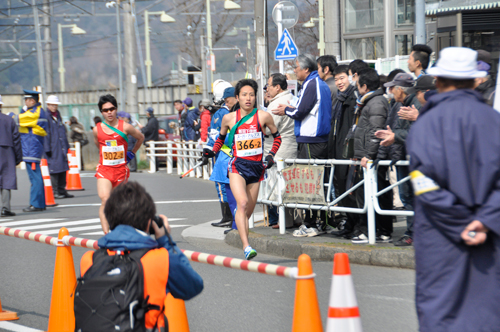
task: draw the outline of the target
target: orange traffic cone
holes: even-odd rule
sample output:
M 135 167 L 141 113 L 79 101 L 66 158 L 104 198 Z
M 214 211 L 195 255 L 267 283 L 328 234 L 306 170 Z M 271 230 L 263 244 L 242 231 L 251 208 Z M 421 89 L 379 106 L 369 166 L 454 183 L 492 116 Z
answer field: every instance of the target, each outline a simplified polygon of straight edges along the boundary
M 174 298 L 170 293 L 168 293 L 165 302 L 165 314 L 168 320 L 169 331 L 184 332 L 189 332 L 189 325 L 184 300 Z
M 329 305 L 327 324 L 327 332 L 341 331 L 346 332 L 362 332 L 362 328 L 360 316 L 350 269 L 348 255 L 345 253 L 337 253 L 334 257 L 333 275 Z
M 59 205 L 55 202 L 54 197 L 53 190 L 50 177 L 47 161 L 46 159 L 41 159 L 41 171 L 44 184 L 46 206 L 54 206 Z
M 71 246 L 61 246 L 57 247 L 51 302 L 48 326 L 48 332 L 74 332 L 75 328 L 74 303 L 73 292 L 76 286 L 76 278 Z M 64 227 L 60 229 L 58 239 L 62 240 L 64 236 L 69 235 L 68 230 Z
M 314 276 L 310 256 L 303 254 L 298 257 L 298 275 L 296 284 L 295 299 L 293 322 L 292 328 L 292 332 L 322 332 L 323 330 L 319 306 L 314 279 Z
M 75 151 L 70 149 L 68 155 L 68 160 L 70 169 L 69 170 L 67 174 L 67 183 L 66 190 L 72 191 L 83 190 L 85 189 L 82 186 L 79 172 L 76 159 L 76 153 Z
M 0 301 L 0 321 L 12 320 L 16 320 L 19 319 L 16 312 L 9 311 L 5 311 L 2 309 L 1 300 Z

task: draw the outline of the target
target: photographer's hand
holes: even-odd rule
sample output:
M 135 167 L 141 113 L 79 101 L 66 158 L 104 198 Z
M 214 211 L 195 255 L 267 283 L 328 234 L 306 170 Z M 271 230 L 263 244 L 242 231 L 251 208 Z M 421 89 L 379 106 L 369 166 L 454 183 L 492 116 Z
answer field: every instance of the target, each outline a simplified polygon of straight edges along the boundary
M 165 230 L 166 228 L 166 230 L 169 234 L 171 230 L 168 222 L 168 218 L 164 215 L 159 215 L 160 218 L 162 218 L 165 228 L 159 228 L 156 222 L 152 221 L 151 223 L 151 227 L 153 227 L 155 233 L 156 239 L 166 235 Z

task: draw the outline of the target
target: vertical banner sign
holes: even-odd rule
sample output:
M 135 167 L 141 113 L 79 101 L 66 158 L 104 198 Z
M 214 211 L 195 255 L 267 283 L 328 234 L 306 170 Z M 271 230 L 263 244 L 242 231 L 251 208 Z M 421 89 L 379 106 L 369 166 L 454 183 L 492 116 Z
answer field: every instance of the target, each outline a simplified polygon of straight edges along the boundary
M 324 166 L 298 165 L 293 165 L 293 166 L 283 169 L 282 174 L 286 185 L 282 194 L 284 203 L 293 203 L 316 204 L 325 204 L 324 187 Z

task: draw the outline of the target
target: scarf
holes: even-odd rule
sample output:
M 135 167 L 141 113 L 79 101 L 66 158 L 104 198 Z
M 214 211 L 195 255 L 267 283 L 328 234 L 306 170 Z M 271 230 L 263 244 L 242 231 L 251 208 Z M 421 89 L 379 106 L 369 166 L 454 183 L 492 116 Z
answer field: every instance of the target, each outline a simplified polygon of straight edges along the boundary
M 356 101 L 355 115 L 356 114 L 357 114 L 359 110 L 361 110 L 364 105 L 365 102 L 368 97 L 372 95 L 375 91 L 371 91 L 361 96 L 360 95 Z
M 343 92 L 342 93 L 339 89 L 337 92 L 337 97 L 332 114 L 332 122 L 336 120 L 338 121 L 342 115 L 342 108 L 343 104 L 347 99 L 353 92 L 355 88 L 354 86 L 349 85 L 349 87 Z

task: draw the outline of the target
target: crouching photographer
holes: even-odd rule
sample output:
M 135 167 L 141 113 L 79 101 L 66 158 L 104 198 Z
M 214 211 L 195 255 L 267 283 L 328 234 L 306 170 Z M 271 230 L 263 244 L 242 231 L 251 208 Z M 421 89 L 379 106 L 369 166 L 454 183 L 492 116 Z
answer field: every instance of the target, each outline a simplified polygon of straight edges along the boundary
M 163 215 L 156 217 L 156 208 L 152 198 L 138 182 L 129 182 L 120 185 L 112 192 L 106 203 L 104 211 L 111 230 L 108 234 L 99 239 L 98 244 L 101 249 L 85 253 L 80 262 L 80 275 L 75 292 L 74 304 L 76 331 L 136 331 L 159 332 L 168 331 L 168 321 L 164 315 L 166 295 L 170 292 L 174 298 L 189 300 L 203 291 L 203 280 L 193 269 L 186 257 L 171 239 L 168 218 Z M 155 239 L 148 234 L 155 234 Z

